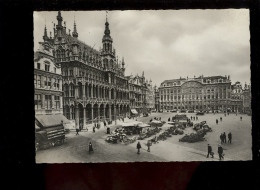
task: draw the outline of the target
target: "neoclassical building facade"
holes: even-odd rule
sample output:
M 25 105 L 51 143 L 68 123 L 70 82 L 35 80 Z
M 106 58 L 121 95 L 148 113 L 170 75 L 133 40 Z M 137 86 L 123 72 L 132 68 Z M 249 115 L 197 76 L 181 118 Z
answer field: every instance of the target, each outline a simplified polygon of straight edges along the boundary
M 168 80 L 163 81 L 158 89 L 159 91 L 159 95 L 160 99 L 159 106 L 161 110 L 170 110 L 175 109 L 179 110 L 183 109 L 190 110 L 227 110 L 231 105 L 231 81 L 229 76 L 218 76 L 202 77 L 204 76 L 196 77 L 192 78 L 183 78 Z
M 129 96 L 128 81 L 125 75 L 125 63 L 123 58 L 121 62 L 118 60 L 115 49 L 113 47 L 113 40 L 110 35 L 109 23 L 106 19 L 104 34 L 102 40 L 103 47 L 98 51 L 92 48 L 78 39 L 79 34 L 78 34 L 75 21 L 74 22 L 74 28 L 72 34 L 66 30 L 66 26 L 62 24 L 63 19 L 59 10 L 57 18 L 58 24 L 53 28 L 54 36 L 47 36 L 47 32 L 44 33 L 44 43 L 48 43 L 53 49 L 53 56 L 56 64 L 60 66 L 63 82 L 63 114 L 69 119 L 75 119 L 76 127 L 83 127 L 90 123 L 94 123 L 105 120 L 110 121 L 122 116 L 124 116 L 130 111 L 129 102 Z

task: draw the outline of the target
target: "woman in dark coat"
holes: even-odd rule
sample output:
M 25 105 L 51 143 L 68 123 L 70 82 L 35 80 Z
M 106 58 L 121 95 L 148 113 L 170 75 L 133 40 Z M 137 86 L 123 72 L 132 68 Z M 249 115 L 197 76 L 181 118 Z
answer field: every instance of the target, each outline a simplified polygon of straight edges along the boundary
M 89 154 L 92 153 L 94 153 L 93 146 L 92 148 L 92 144 L 93 143 L 89 142 Z
M 138 150 L 137 154 L 140 154 L 141 145 L 139 141 L 137 144 L 137 148 Z

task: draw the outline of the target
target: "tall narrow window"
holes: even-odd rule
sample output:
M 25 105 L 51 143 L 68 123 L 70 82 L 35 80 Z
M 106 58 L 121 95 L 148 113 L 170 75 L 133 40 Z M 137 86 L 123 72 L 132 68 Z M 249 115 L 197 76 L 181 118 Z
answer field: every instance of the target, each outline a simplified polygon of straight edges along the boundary
M 37 63 L 37 69 L 41 69 L 41 66 L 40 68 L 41 64 L 39 63 Z
M 42 102 L 41 101 L 41 95 L 39 94 L 35 94 L 35 101 L 34 99 L 35 105 L 35 109 L 41 109 Z
M 45 105 L 46 109 L 51 109 L 52 107 L 51 95 L 45 95 Z
M 40 88 L 41 88 L 41 76 L 38 76 L 37 79 L 37 87 Z
M 55 96 L 55 100 L 54 98 L 55 102 L 55 108 L 58 109 L 60 108 L 60 97 L 59 96 Z

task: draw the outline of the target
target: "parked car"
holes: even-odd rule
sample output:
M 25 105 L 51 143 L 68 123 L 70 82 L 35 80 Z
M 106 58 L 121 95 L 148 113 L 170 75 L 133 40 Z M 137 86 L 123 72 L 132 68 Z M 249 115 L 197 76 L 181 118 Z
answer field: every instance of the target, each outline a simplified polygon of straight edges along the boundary
M 194 113 L 194 110 L 188 110 L 188 113 Z
M 177 113 L 177 109 L 172 109 L 174 110 L 170 110 L 172 111 L 170 112 Z
M 184 109 L 180 110 L 180 113 L 186 113 L 186 111 L 187 110 Z

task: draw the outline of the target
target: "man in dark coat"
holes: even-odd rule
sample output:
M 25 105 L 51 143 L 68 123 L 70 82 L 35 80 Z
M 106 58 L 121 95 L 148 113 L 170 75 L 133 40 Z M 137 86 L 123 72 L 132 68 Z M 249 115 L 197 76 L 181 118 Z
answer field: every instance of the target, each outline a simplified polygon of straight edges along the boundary
M 79 135 L 78 131 L 79 133 L 79 129 L 77 128 L 76 128 L 76 135 Z
M 224 131 L 223 136 L 223 142 L 226 143 L 226 135 Z
M 208 159 L 209 155 L 213 156 L 211 157 L 214 158 L 214 155 L 212 151 L 212 146 L 211 148 L 210 144 L 208 144 L 208 151 L 207 157 Z
M 137 154 L 140 154 L 141 145 L 139 141 L 137 144 L 137 148 L 138 150 Z
M 104 120 L 104 127 L 106 127 L 106 122 Z
M 93 133 L 95 133 L 96 124 L 95 126 L 94 124 L 93 129 Z
M 92 144 L 93 143 L 89 142 L 89 154 L 92 153 L 94 153 L 93 146 L 92 148 Z
M 222 132 L 220 136 L 221 144 L 223 143 L 223 136 Z
M 229 132 L 228 137 L 228 143 L 230 143 L 231 145 L 232 140 L 232 136 L 231 132 Z
M 219 159 L 220 161 L 222 157 L 224 160 L 223 153 L 223 149 L 220 144 L 219 146 L 218 144 L 218 149 Z
M 216 124 L 218 124 L 218 119 L 216 119 Z
M 168 118 L 169 123 L 170 122 L 170 118 Z
M 242 120 L 242 115 L 240 118 L 241 122 Z
M 222 117 L 220 117 L 220 121 L 222 121 Z

